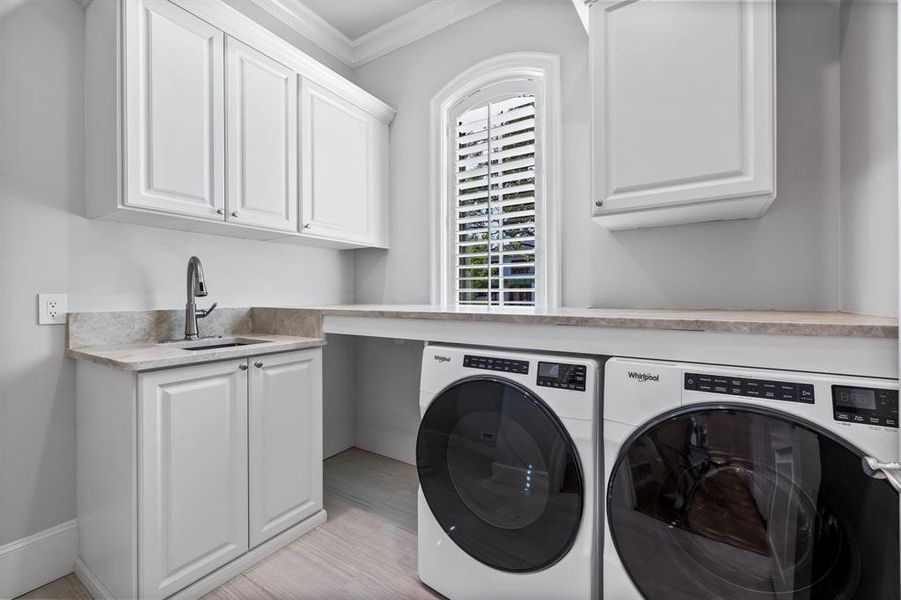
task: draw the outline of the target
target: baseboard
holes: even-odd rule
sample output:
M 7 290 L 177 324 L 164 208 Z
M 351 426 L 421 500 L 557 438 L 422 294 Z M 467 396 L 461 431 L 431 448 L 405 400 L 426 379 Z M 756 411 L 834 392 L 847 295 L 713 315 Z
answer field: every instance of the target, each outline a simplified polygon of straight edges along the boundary
M 391 435 L 387 435 L 381 430 L 357 428 L 354 447 L 415 466 L 416 462 L 415 454 L 416 432 L 409 434 L 405 432 L 401 432 Z
M 0 600 L 14 598 L 66 575 L 73 571 L 77 554 L 77 520 L 72 520 L 0 547 Z
M 99 600 L 112 599 L 112 595 L 84 562 L 78 557 L 75 562 L 74 568 L 74 572 L 81 582 L 95 600 Z
M 329 449 L 324 448 L 323 455 L 323 460 L 324 460 L 341 453 L 354 447 L 355 446 L 353 442 L 348 443 L 339 445 L 335 448 Z

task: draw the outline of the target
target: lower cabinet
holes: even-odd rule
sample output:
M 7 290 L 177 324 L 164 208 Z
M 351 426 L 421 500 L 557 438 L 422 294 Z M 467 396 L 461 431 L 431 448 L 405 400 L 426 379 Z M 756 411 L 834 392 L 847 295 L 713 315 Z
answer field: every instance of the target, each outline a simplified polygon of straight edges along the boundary
M 247 430 L 248 379 L 245 359 L 166 370 L 139 375 L 139 481 L 138 504 L 140 510 L 138 527 L 140 592 L 143 598 L 165 598 L 241 555 L 248 550 L 248 521 Z
M 322 401 L 321 350 L 317 348 L 133 374 L 89 363 L 78 362 L 78 457 L 79 567 L 104 597 L 155 599 L 196 597 L 255 562 L 325 520 L 322 508 Z M 128 423 L 135 435 L 111 434 Z M 133 460 L 121 460 L 123 453 L 130 453 Z M 283 539 L 272 539 L 291 530 Z
M 322 510 L 322 409 L 321 352 L 312 353 L 273 355 L 254 360 L 250 370 L 249 426 L 250 546 L 255 546 Z

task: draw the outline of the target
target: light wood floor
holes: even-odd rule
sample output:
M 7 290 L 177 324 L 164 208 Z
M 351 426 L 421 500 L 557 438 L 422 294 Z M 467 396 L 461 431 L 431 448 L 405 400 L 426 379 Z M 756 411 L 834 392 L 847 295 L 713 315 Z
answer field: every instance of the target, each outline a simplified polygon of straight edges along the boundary
M 417 580 L 416 516 L 416 471 L 412 466 L 354 448 L 326 460 L 324 464 L 324 503 L 329 516 L 326 523 L 207 595 L 203 600 L 346 600 L 429 599 L 442 597 Z M 21 597 L 32 600 L 87 600 L 91 598 L 73 573 Z

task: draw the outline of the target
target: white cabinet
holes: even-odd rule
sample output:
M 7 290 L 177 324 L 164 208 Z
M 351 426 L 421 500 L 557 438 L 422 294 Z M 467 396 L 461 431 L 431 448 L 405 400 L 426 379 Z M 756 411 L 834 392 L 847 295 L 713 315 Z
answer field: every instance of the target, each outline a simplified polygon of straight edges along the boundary
M 130 33 L 125 42 L 125 97 L 127 129 L 134 134 L 127 137 L 126 179 L 128 192 L 124 199 L 127 206 L 223 221 L 224 193 L 222 177 L 224 171 L 223 58 L 224 34 L 195 16 L 165 0 L 143 0 L 126 12 L 126 29 Z
M 249 413 L 250 541 L 252 548 L 322 510 L 322 427 L 321 352 L 317 350 L 260 357 L 254 360 L 251 369 Z
M 323 237 L 336 237 L 375 246 L 386 246 L 384 205 L 376 200 L 385 194 L 385 175 L 387 171 L 387 125 L 334 93 L 312 82 L 303 80 L 301 96 L 302 116 L 302 220 L 305 233 Z
M 138 402 L 140 407 L 138 504 L 140 508 L 138 537 L 140 541 L 139 562 L 140 597 L 145 598 L 165 598 L 243 554 L 248 548 L 247 408 L 248 380 L 245 359 L 159 371 L 139 376 Z
M 236 39 L 227 38 L 227 144 L 228 168 L 227 219 L 233 222 L 293 232 L 297 232 L 297 111 L 297 75 L 290 69 Z
M 775 199 L 775 8 L 773 0 L 714 0 L 688 3 L 675 0 L 599 0 L 590 7 L 591 51 L 593 86 L 593 210 L 596 221 L 613 230 L 703 221 L 759 217 Z
M 98 597 L 181 600 L 199 597 L 326 521 L 322 498 L 322 363 L 320 347 L 309 349 L 137 373 L 81 361 L 77 362 L 78 487 L 79 553 L 78 571 Z
M 86 67 L 86 216 L 207 233 L 344 248 L 387 247 L 387 158 L 388 128 L 395 110 L 322 65 L 221 0 L 105 0 L 88 4 L 85 31 Z M 301 108 L 301 86 L 308 99 Z

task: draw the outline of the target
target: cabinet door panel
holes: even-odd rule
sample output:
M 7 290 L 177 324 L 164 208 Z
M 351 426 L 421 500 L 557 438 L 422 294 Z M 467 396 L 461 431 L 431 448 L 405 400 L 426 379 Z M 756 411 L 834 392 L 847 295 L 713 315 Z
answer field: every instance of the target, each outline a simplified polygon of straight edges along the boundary
M 244 360 L 165 370 L 139 376 L 139 467 L 140 547 L 139 588 L 143 598 L 163 598 L 187 586 L 244 553 L 248 546 L 247 511 L 247 373 L 239 368 Z
M 607 75 L 609 110 L 616 120 L 612 127 L 617 151 L 608 157 L 616 180 L 609 182 L 614 192 L 652 185 L 663 186 L 694 179 L 719 177 L 740 174 L 742 169 L 741 87 L 742 55 L 739 43 L 742 23 L 740 3 L 713 2 L 702 6 L 689 3 L 639 1 L 632 7 L 611 12 L 608 17 L 609 45 L 615 58 Z M 668 30 L 677 30 L 682 43 L 655 44 Z
M 251 546 L 255 546 L 319 511 L 322 507 L 322 418 L 321 349 L 259 357 L 252 360 L 249 410 L 250 470 L 250 532 Z
M 377 143 L 377 119 L 327 90 L 304 79 L 302 86 L 302 220 L 305 233 L 338 239 L 368 243 L 373 241 L 376 204 L 380 190 L 376 172 L 376 157 L 380 150 Z
M 125 3 L 128 35 L 126 39 L 126 109 L 127 187 L 125 205 L 218 220 L 223 220 L 224 144 L 223 32 L 165 0 L 142 0 Z
M 774 3 L 755 0 L 713 0 L 709 2 L 687 3 L 674 0 L 618 0 L 597 3 L 591 8 L 594 91 L 594 127 L 595 215 L 600 216 L 659 208 L 660 219 L 674 222 L 759 216 L 775 195 L 774 38 Z M 700 204 L 736 199 L 729 210 L 724 203 L 707 214 Z M 681 218 L 672 207 L 688 205 Z M 741 203 L 742 198 L 759 197 L 761 201 Z
M 297 76 L 292 70 L 233 38 L 227 40 L 228 155 L 229 183 L 227 196 L 230 221 L 286 231 L 296 231 L 298 206 L 297 185 Z

